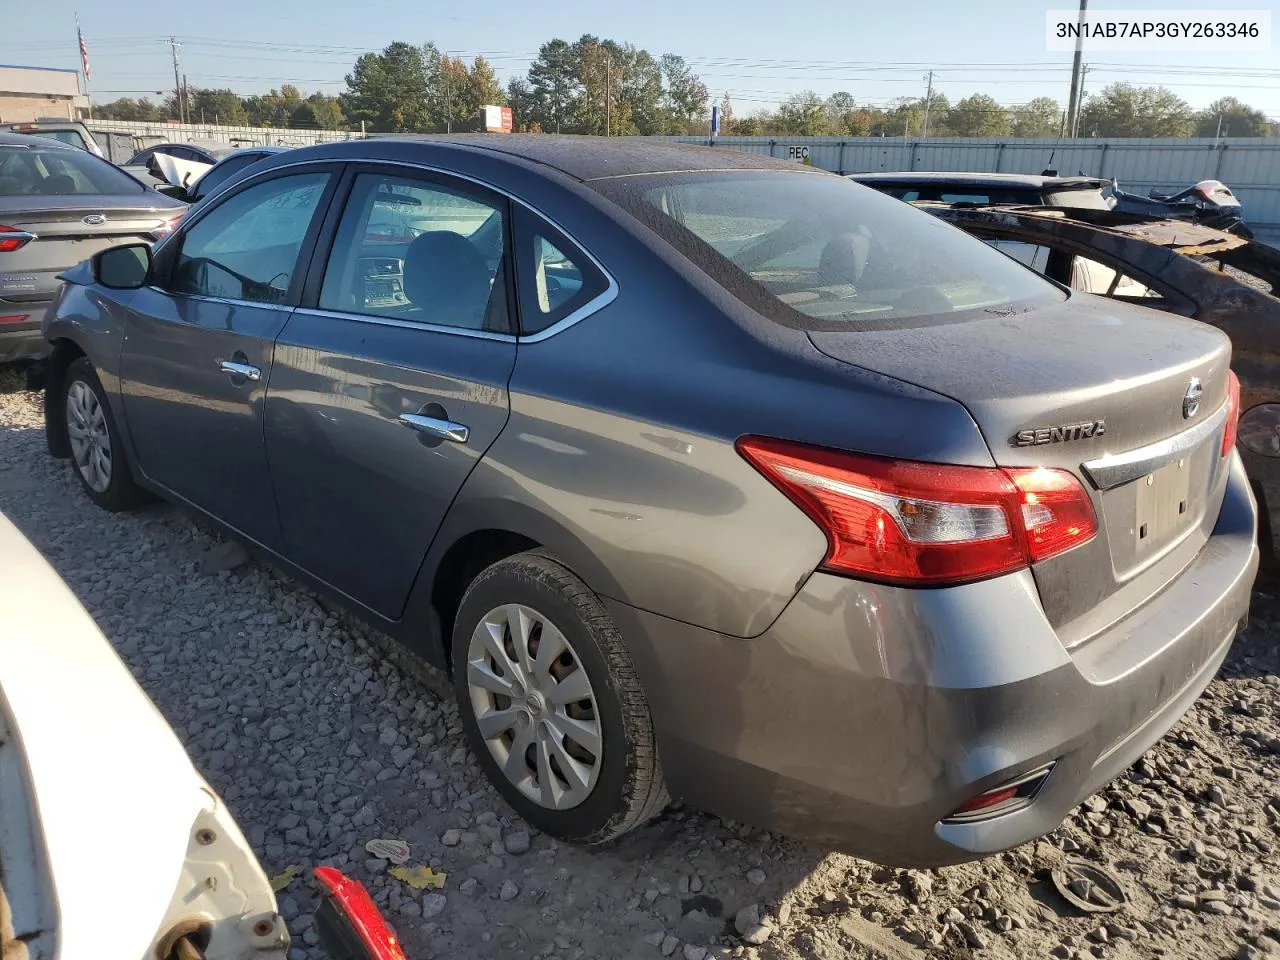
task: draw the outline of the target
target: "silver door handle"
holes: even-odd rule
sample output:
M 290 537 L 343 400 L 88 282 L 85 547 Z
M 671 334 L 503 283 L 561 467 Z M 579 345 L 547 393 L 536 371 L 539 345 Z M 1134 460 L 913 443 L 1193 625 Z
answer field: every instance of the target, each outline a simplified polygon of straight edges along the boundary
M 469 428 L 465 425 L 452 421 L 424 416 L 416 414 L 405 413 L 399 416 L 399 421 L 412 429 L 429 436 L 459 443 L 466 443 L 469 438 Z
M 258 367 L 243 363 L 223 359 L 220 363 L 221 372 L 234 376 L 242 377 L 250 381 L 261 381 L 261 371 Z

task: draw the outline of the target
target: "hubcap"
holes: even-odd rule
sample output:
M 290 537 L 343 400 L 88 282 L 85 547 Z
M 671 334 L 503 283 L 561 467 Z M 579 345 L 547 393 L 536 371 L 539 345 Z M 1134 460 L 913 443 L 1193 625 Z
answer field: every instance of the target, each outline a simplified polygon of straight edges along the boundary
M 68 389 L 66 400 L 66 418 L 68 434 L 74 461 L 79 472 L 89 487 L 96 492 L 105 492 L 111 482 L 112 458 L 110 438 L 102 405 L 93 389 L 82 380 L 74 380 Z
M 532 801 L 548 809 L 562 810 L 577 806 L 589 796 L 600 772 L 602 752 L 601 733 L 594 691 L 578 655 L 561 631 L 537 611 L 519 604 L 508 604 L 490 611 L 477 626 L 469 642 L 466 667 L 471 705 L 482 737 L 505 777 Z

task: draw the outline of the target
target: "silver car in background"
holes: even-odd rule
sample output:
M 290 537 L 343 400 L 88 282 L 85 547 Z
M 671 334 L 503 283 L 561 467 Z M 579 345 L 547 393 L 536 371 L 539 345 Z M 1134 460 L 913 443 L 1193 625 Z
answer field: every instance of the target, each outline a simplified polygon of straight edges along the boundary
M 60 285 L 58 274 L 98 252 L 115 245 L 153 239 L 169 230 L 186 209 L 186 204 L 149 189 L 102 158 L 51 138 L 0 132 L 0 363 L 43 358 L 49 349 L 39 326 Z

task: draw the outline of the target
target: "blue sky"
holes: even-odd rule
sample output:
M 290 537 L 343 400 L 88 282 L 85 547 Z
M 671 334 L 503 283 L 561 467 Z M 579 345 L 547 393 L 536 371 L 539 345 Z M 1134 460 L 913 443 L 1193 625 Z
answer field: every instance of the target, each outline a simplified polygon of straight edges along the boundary
M 77 67 L 74 18 L 77 7 L 89 50 L 95 101 L 170 90 L 173 81 L 168 35 L 182 40 L 181 61 L 191 86 L 226 87 L 245 95 L 292 83 L 307 91 L 341 92 L 343 77 L 360 51 L 379 49 L 394 40 L 435 43 L 466 58 L 484 53 L 504 80 L 526 70 L 540 43 L 556 36 L 571 40 L 587 32 L 686 57 L 717 99 L 728 90 L 739 115 L 770 105 L 798 90 L 849 91 L 859 102 L 883 105 L 898 97 L 923 95 L 927 70 L 935 69 L 935 86 L 954 101 L 972 92 L 986 93 L 1009 105 L 1047 94 L 1065 102 L 1071 56 L 1044 50 L 1044 10 L 1072 6 L 1071 0 L 1040 4 L 918 0 L 906 6 L 859 0 L 739 0 L 731 6 L 706 0 L 657 0 L 611 5 L 573 1 L 490 0 L 483 4 L 443 4 L 434 0 L 220 0 L 213 2 L 126 4 L 116 0 L 0 0 L 0 63 Z M 1167 85 L 1197 108 L 1221 96 L 1234 95 L 1280 120 L 1280 59 L 1275 48 L 1268 52 L 1195 54 L 1087 53 L 1089 91 L 1114 81 Z M 1108 6 L 1127 9 L 1205 9 L 1216 5 L 1125 0 Z M 1271 10 L 1275 28 L 1280 31 L 1280 2 L 1234 1 L 1228 6 Z

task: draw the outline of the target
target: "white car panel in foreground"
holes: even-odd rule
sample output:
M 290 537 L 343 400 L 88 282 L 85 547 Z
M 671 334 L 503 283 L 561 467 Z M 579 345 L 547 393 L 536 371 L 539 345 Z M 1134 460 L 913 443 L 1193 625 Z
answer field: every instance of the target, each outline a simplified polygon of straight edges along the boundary
M 267 878 L 223 802 L 194 769 L 180 742 L 73 594 L 32 545 L 0 515 L 0 600 L 5 612 L 0 651 L 0 947 L 25 950 L 30 960 L 127 960 L 190 956 L 214 960 L 285 960 L 289 939 Z M 196 952 L 172 944 L 185 934 Z

